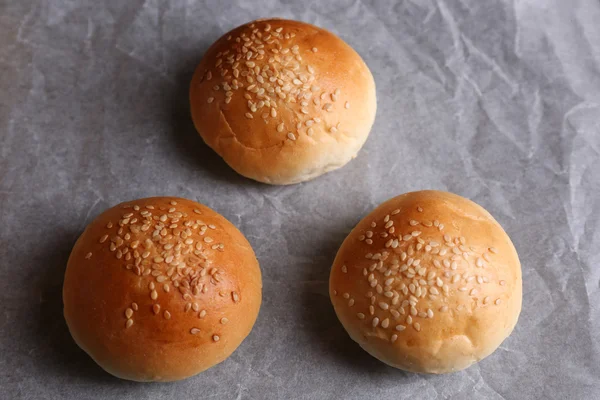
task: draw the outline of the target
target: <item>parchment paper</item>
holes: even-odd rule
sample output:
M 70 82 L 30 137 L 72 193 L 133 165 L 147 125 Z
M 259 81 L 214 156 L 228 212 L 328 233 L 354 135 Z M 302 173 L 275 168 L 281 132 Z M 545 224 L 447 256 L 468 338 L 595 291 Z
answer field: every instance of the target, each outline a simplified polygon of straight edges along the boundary
M 599 399 L 600 395 L 600 2 L 592 0 L 520 0 L 284 1 L 0 0 L 0 395 L 4 399 L 200 399 Z M 174 195 L 195 199 L 221 212 L 245 233 L 255 249 L 264 273 L 264 303 L 254 331 L 230 359 L 196 377 L 174 384 L 138 384 L 114 379 L 94 364 L 71 340 L 62 317 L 62 278 L 69 251 L 86 224 L 107 207 L 126 200 L 154 195 Z M 443 376 L 416 375 L 394 370 L 373 359 L 350 340 L 335 317 L 326 292 L 329 269 L 337 249 L 354 224 L 380 202 L 401 193 L 426 188 L 448 190 L 470 198 L 487 208 L 511 235 L 523 263 L 524 307 L 515 331 L 490 358 L 462 372 Z M 237 176 L 196 136 L 188 114 L 187 90 L 192 71 L 211 42 L 230 29 L 249 20 L 269 16 L 299 19 L 333 30 L 355 48 L 371 67 L 377 83 L 378 111 L 373 131 L 358 158 L 342 169 L 305 184 L 273 188 Z

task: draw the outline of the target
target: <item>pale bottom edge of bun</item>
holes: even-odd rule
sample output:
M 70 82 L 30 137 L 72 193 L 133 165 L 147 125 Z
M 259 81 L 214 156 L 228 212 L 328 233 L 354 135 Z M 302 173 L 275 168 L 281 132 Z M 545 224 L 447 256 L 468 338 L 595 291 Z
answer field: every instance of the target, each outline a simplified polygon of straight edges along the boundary
M 278 177 L 276 173 L 268 177 L 250 173 L 233 165 L 224 158 L 219 151 L 212 146 L 208 142 L 204 141 L 209 148 L 210 148 L 225 161 L 227 165 L 239 174 L 247 178 L 263 183 L 271 185 L 292 185 L 312 180 L 317 178 L 320 176 L 338 169 L 342 168 L 357 157 L 358 152 L 354 153 L 348 158 L 340 162 L 334 163 L 329 163 L 323 166 L 319 166 L 318 168 L 307 169 L 300 174 L 297 174 L 292 177 Z
M 463 370 L 482 360 L 484 357 L 478 359 L 474 357 L 467 361 L 458 365 L 454 368 L 450 369 L 440 369 L 426 370 L 422 368 L 419 368 L 409 363 L 403 364 L 398 363 L 394 363 L 384 358 L 379 356 L 366 347 L 368 345 L 358 342 L 357 342 L 361 348 L 371 356 L 391 367 L 397 369 L 407 372 L 412 373 L 435 375 L 440 375 L 450 373 L 458 372 Z
M 403 363 L 395 363 L 391 361 L 383 354 L 378 354 L 371 344 L 367 343 L 363 340 L 358 340 L 354 335 L 350 335 L 351 339 L 357 343 L 361 348 L 371 356 L 391 367 L 412 373 L 438 375 L 457 372 L 464 370 L 477 363 L 483 360 L 495 352 L 504 341 L 510 336 L 516 325 L 515 322 L 505 338 L 501 341 L 497 347 L 478 355 L 472 353 L 468 355 L 466 354 L 461 357 L 462 362 L 458 363 L 451 368 L 445 368 L 431 369 L 419 368 L 419 366 L 409 362 Z
M 300 183 L 312 180 L 317 178 L 320 176 L 338 169 L 342 168 L 356 157 L 356 154 L 349 159 L 341 163 L 334 163 L 328 164 L 318 169 L 314 169 L 307 172 L 301 175 L 297 175 L 292 179 L 286 179 L 280 180 L 274 179 L 270 179 L 266 177 L 259 178 L 246 175 L 238 171 L 235 171 L 246 177 L 266 184 L 273 185 L 291 185 Z
M 67 322 L 67 326 L 72 337 L 76 345 L 88 355 L 94 362 L 100 368 L 107 373 L 116 378 L 131 381 L 142 383 L 161 382 L 174 382 L 190 378 L 207 370 L 219 364 L 227 359 L 230 355 L 226 356 L 221 360 L 212 365 L 202 369 L 198 370 L 191 374 L 185 376 L 164 378 L 158 377 L 145 377 L 132 373 L 125 373 L 117 368 L 107 366 L 106 363 L 100 362 L 94 356 L 81 342 L 71 329 L 69 324 Z
M 370 123 L 366 135 L 350 138 L 349 139 L 354 142 L 352 147 L 345 155 L 346 157 L 342 161 L 330 162 L 324 165 L 318 166 L 311 168 L 305 168 L 292 176 L 274 173 L 267 176 L 253 173 L 252 168 L 244 168 L 240 166 L 236 166 L 227 159 L 220 150 L 222 139 L 232 139 L 246 149 L 248 146 L 242 144 L 238 139 L 227 120 L 221 111 L 221 115 L 227 125 L 228 133 L 227 137 L 217 136 L 212 142 L 208 141 L 202 133 L 203 129 L 197 122 L 196 118 L 192 118 L 196 130 L 204 143 L 225 161 L 227 165 L 239 174 L 247 178 L 263 183 L 271 185 L 291 185 L 309 181 L 329 172 L 336 170 L 344 166 L 357 157 L 359 152 L 362 148 L 367 140 L 372 128 L 374 117 Z M 347 153 L 351 153 L 348 157 Z

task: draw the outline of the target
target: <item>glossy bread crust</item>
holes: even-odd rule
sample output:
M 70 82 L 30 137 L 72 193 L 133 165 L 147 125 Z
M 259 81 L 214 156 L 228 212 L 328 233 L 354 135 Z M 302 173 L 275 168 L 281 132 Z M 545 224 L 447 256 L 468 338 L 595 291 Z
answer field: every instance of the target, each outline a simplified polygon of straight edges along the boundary
M 311 179 L 342 166 L 354 158 L 366 140 L 374 121 L 376 110 L 375 84 L 371 72 L 360 56 L 340 38 L 325 30 L 302 22 L 279 19 L 252 21 L 225 34 L 211 46 L 196 69 L 190 88 L 191 111 L 195 127 L 206 143 L 221 156 L 236 172 L 255 180 L 271 184 L 293 184 Z
M 156 197 L 122 203 L 105 211 L 90 224 L 77 241 L 69 258 L 63 289 L 64 315 L 73 338 L 103 369 L 120 378 L 138 381 L 174 381 L 194 375 L 224 360 L 238 347 L 251 330 L 257 317 L 261 301 L 261 272 L 252 248 L 240 231 L 222 216 L 209 208 L 189 200 L 171 197 Z
M 330 277 L 330 296 L 338 317 L 352 338 L 373 356 L 394 367 L 413 372 L 444 373 L 461 370 L 491 354 L 513 330 L 521 310 L 522 296 L 521 266 L 515 249 L 508 235 L 487 211 L 472 201 L 450 193 L 434 191 L 423 191 L 405 194 L 386 201 L 367 216 L 353 229 L 340 248 L 333 265 Z

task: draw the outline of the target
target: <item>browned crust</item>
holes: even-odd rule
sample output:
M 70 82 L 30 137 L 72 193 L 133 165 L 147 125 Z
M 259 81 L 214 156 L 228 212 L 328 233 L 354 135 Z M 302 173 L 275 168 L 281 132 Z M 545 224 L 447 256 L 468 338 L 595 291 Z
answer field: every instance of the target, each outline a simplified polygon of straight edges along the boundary
M 423 191 L 405 194 L 386 201 L 367 216 L 353 229 L 340 248 L 333 265 L 330 278 L 330 296 L 338 317 L 352 338 L 373 356 L 394 367 L 413 372 L 443 373 L 461 370 L 491 354 L 513 330 L 521 310 L 522 294 L 521 268 L 517 253 L 507 234 L 486 210 L 469 200 L 450 193 L 431 191 Z M 418 315 L 411 315 L 411 303 L 402 305 L 404 300 L 411 301 L 410 295 L 417 297 L 408 285 L 415 283 L 410 270 L 403 267 L 411 258 L 420 260 L 418 267 L 411 266 L 417 279 L 425 282 L 413 287 L 426 287 L 429 291 L 417 299 L 415 310 Z M 445 255 L 433 254 L 424 247 L 433 241 L 439 243 L 438 249 L 448 249 Z M 460 251 L 449 265 L 442 262 L 455 254 L 443 235 L 454 243 L 466 243 L 453 246 Z M 365 255 L 389 252 L 381 267 L 379 260 L 367 259 Z M 399 259 L 396 275 L 385 275 L 395 257 Z M 383 229 L 387 215 L 393 223 L 394 232 Z M 400 238 L 398 247 L 385 247 L 394 238 Z M 407 252 L 411 245 L 415 253 L 402 260 L 402 252 Z M 407 241 L 401 238 L 413 232 L 421 232 Z M 366 244 L 368 231 L 373 231 L 372 244 Z M 375 278 L 383 293 L 377 293 L 378 286 L 370 287 Z M 385 310 L 379 306 L 380 302 L 388 303 L 389 309 Z M 417 252 L 418 238 L 425 242 Z M 407 285 L 407 295 L 400 289 L 402 284 Z M 397 324 L 406 327 L 401 332 L 396 329 Z M 391 277 L 395 280 L 388 286 L 385 281 Z M 389 326 L 385 329 L 381 323 L 386 319 Z M 366 295 L 372 291 L 376 302 Z M 373 318 L 378 318 L 377 327 L 373 327 Z M 453 281 L 456 273 L 460 273 L 459 281 Z M 374 305 L 374 316 L 370 312 L 369 305 Z M 423 277 L 418 273 L 421 268 L 425 268 Z M 432 286 L 438 291 L 437 295 L 431 292 Z M 358 313 L 364 314 L 365 318 L 359 320 Z M 433 259 L 441 263 L 439 268 L 435 265 Z M 444 283 L 438 287 L 438 276 Z M 394 294 L 392 298 L 386 296 L 385 292 Z M 419 221 L 418 225 L 411 225 L 411 221 Z M 428 310 L 432 312 L 431 316 L 424 315 Z M 394 305 L 395 292 L 399 296 Z M 374 270 L 370 269 L 373 264 L 378 264 Z M 378 225 L 374 228 L 370 227 L 373 222 Z M 384 231 L 388 237 L 379 236 Z M 410 314 L 412 323 L 406 321 Z
M 73 338 L 100 366 L 117 377 L 138 381 L 172 381 L 192 376 L 224 360 L 235 350 L 249 333 L 256 319 L 261 301 L 261 273 L 252 248 L 240 231 L 222 216 L 207 207 L 189 200 L 171 197 L 155 197 L 123 203 L 105 211 L 90 224 L 77 241 L 69 258 L 63 289 L 64 315 Z M 166 252 L 159 241 L 148 250 L 151 254 L 138 266 L 153 270 L 151 265 L 159 265 L 160 276 L 146 275 L 140 270 L 125 268 L 135 263 L 133 259 L 117 258 L 117 252 L 136 240 L 141 241 L 136 250 L 143 255 L 145 239 L 152 239 L 153 229 L 131 233 L 131 225 L 139 225 L 143 219 L 139 212 L 147 211 L 156 216 L 173 215 L 172 208 L 183 214 L 177 223 L 182 229 L 185 222 L 201 220 L 206 225 L 214 225 L 216 229 L 208 228 L 202 236 L 199 228 L 190 227 L 192 235 L 161 238 L 168 244 L 193 240 L 193 249 L 199 241 L 203 246 L 201 256 L 190 253 L 179 258 L 187 260 L 192 256 L 202 260 L 201 264 L 186 264 L 194 271 L 201 271 L 201 266 L 217 269 L 217 283 L 210 272 L 201 279 L 207 286 L 207 293 L 194 293 L 193 289 L 177 288 L 174 282 L 179 272 L 166 277 L 169 267 L 166 262 L 156 263 L 154 258 Z M 110 249 L 111 240 L 118 235 L 119 223 L 128 212 L 134 214 L 123 227 L 122 238 L 128 233 L 132 236 L 114 251 Z M 129 309 L 135 302 L 138 309 L 131 316 L 133 324 L 127 327 Z M 151 297 L 150 283 L 155 285 L 157 299 Z M 220 243 L 224 244 L 222 251 L 210 247 Z M 208 311 L 204 318 L 199 318 L 200 309 Z M 110 237 L 103 243 L 99 242 L 107 233 Z M 164 291 L 163 284 L 169 284 L 169 293 Z M 204 242 L 206 237 L 213 238 L 211 244 Z M 233 292 L 239 297 L 237 302 L 233 301 Z M 187 303 L 196 304 L 186 311 Z M 171 236 L 177 229 L 167 229 Z M 170 312 L 170 319 L 165 318 L 165 311 Z M 114 228 L 106 228 L 110 221 Z M 215 341 L 213 335 L 219 335 L 219 340 Z M 196 327 L 200 332 L 190 333 Z M 133 204 L 141 209 L 134 211 Z M 156 304 L 160 305 L 160 310 L 155 310 Z M 145 206 L 154 206 L 152 211 Z
M 369 69 L 359 55 L 341 39 L 327 31 L 312 25 L 297 21 L 270 19 L 250 22 L 225 34 L 210 47 L 197 68 L 190 86 L 191 112 L 196 128 L 206 143 L 240 174 L 259 181 L 272 184 L 290 184 L 308 180 L 342 166 L 355 157 L 367 138 L 375 117 L 376 107 L 375 83 Z M 260 40 L 282 27 L 281 35 L 294 34 L 294 38 L 278 39 L 282 49 L 298 46 L 298 54 L 301 58 L 294 73 L 300 78 L 313 76 L 315 80 L 299 86 L 287 81 L 259 83 L 253 78 L 251 83 L 242 75 L 233 76 L 234 64 L 239 63 L 235 70 L 247 72 L 251 67 L 246 66 L 244 58 L 227 65 L 227 56 L 243 46 L 234 40 L 244 34 L 249 38 L 255 30 L 263 36 Z M 311 98 L 301 99 L 288 93 L 283 100 L 274 92 L 267 97 L 274 105 L 251 112 L 246 95 L 250 95 L 254 104 L 260 101 L 258 94 L 248 90 L 252 84 L 265 88 L 269 85 L 274 88 L 287 86 L 293 88 L 304 87 Z M 254 68 L 266 65 L 282 65 L 268 61 L 272 56 L 285 57 L 270 50 L 278 44 L 268 44 L 265 39 L 265 52 L 263 60 L 251 59 Z M 235 78 L 243 87 L 233 90 L 229 104 L 222 83 L 227 82 L 230 86 Z M 327 102 L 332 105 L 329 112 L 322 109 Z M 307 121 L 316 119 L 320 120 L 307 127 Z M 287 132 L 292 132 L 296 140 L 288 139 Z M 221 77 L 221 70 L 228 70 L 227 76 Z M 277 130 L 282 122 L 284 127 L 282 133 Z M 271 109 L 275 109 L 276 117 L 271 116 Z M 245 113 L 250 113 L 253 119 L 247 118 Z M 312 86 L 320 88 L 312 92 Z M 318 97 L 318 105 L 313 102 Z M 217 91 L 215 85 L 221 85 Z M 266 113 L 268 118 L 261 118 Z

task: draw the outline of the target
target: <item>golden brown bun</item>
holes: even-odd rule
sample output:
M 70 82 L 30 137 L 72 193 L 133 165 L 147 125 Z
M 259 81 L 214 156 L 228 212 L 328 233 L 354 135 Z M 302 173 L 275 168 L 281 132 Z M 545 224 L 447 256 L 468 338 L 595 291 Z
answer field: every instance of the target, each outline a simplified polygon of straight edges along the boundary
M 376 96 L 373 76 L 361 57 L 346 43 L 330 32 L 303 22 L 279 19 L 252 21 L 225 34 L 211 46 L 196 69 L 190 88 L 191 113 L 196 128 L 206 143 L 220 155 L 237 172 L 247 177 L 270 184 L 292 184 L 311 179 L 342 166 L 355 157 L 367 138 L 376 114 Z
M 335 259 L 330 276 L 330 296 L 338 317 L 352 338 L 373 356 L 394 367 L 413 372 L 444 373 L 461 370 L 491 354 L 513 330 L 521 310 L 522 294 L 521 266 L 515 248 L 502 228 L 486 210 L 469 200 L 450 193 L 434 191 L 419 191 L 398 196 L 380 205 L 357 225 L 343 243 Z
M 171 381 L 187 378 L 215 365 L 228 357 L 249 333 L 257 317 L 261 301 L 261 273 L 252 248 L 241 232 L 222 216 L 209 208 L 189 200 L 171 197 L 155 197 L 126 202 L 107 210 L 89 224 L 74 246 L 68 262 L 63 289 L 64 315 L 70 331 L 77 344 L 108 372 L 120 378 L 138 381 Z

